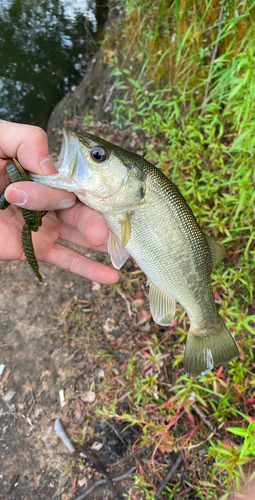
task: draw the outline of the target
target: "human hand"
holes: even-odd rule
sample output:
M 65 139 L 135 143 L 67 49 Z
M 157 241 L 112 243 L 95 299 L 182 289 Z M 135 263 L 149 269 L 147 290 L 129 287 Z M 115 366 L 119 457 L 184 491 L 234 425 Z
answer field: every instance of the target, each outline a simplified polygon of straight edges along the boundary
M 107 221 L 99 213 L 91 209 L 79 201 L 74 194 L 29 181 L 14 183 L 7 187 L 5 194 L 7 201 L 12 204 L 5 210 L 0 212 L 0 260 L 25 260 L 21 242 L 21 229 L 24 224 L 24 219 L 18 206 L 33 210 L 49 212 L 43 217 L 42 225 L 37 233 L 32 233 L 35 254 L 38 261 L 50 263 L 69 270 L 88 279 L 104 283 L 115 283 L 118 279 L 118 274 L 116 270 L 88 258 L 77 251 L 64 246 L 57 242 L 58 239 L 76 244 L 88 248 L 107 252 L 106 240 L 108 235 Z M 47 138 L 46 134 L 42 129 L 32 126 L 7 122 L 0 120 L 0 191 L 6 187 L 10 180 L 5 167 L 7 161 L 12 158 L 17 158 L 24 169 L 39 174 L 55 174 L 56 170 L 49 155 Z

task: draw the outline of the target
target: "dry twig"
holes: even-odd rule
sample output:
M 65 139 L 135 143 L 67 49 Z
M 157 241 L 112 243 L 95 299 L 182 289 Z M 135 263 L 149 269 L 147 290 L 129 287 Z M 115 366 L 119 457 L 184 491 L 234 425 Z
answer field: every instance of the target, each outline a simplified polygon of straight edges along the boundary
M 82 500 L 85 498 L 93 491 L 98 487 L 102 485 L 107 484 L 107 480 L 105 478 L 104 480 L 100 480 L 95 483 L 88 490 L 78 497 L 77 497 L 73 500 Z M 121 476 L 114 478 L 111 480 L 113 483 L 121 481 L 125 479 L 131 475 L 135 470 L 137 468 L 133 467 L 129 470 L 129 471 Z
M 117 291 L 121 297 L 125 300 L 127 307 L 129 318 L 131 318 L 134 314 L 131 310 L 130 304 L 126 296 L 122 291 L 117 288 Z
M 141 470 L 143 470 L 144 475 L 146 476 L 149 482 L 150 482 L 147 474 L 145 473 L 144 468 L 140 460 L 141 459 L 147 459 L 151 453 L 152 450 L 150 449 L 148 453 L 144 456 L 141 456 L 139 459 L 138 456 L 137 456 L 141 450 L 137 450 L 139 451 L 135 453 L 129 450 L 128 451 L 128 456 L 124 458 L 132 458 L 136 461 L 139 466 Z M 128 448 L 127 445 L 118 432 L 114 427 L 109 421 L 106 421 L 107 423 L 112 429 L 115 433 L 116 435 L 122 443 L 123 444 Z M 120 462 L 119 460 L 118 464 Z
M 97 458 L 91 453 L 86 450 L 84 446 L 80 445 L 79 444 L 78 450 L 83 453 L 86 457 L 88 459 L 94 464 L 97 469 L 98 470 L 106 477 L 105 481 L 108 485 L 112 493 L 114 500 L 118 500 L 117 496 L 114 489 L 113 482 L 109 475 L 108 476 L 107 470 L 104 464 Z
M 192 393 L 190 400 L 190 405 L 200 418 L 212 432 L 215 435 L 221 440 L 225 439 L 223 434 L 221 433 L 217 427 L 215 427 L 205 414 L 197 405 L 194 399 L 196 395 Z M 231 446 L 237 447 L 237 443 L 229 437 L 227 438 Z
M 31 406 L 26 416 L 26 420 L 28 418 L 34 407 L 37 401 L 41 395 L 44 390 L 44 389 L 43 387 L 35 397 Z
M 32 401 L 33 405 L 35 402 L 35 400 L 31 384 L 28 375 L 27 378 L 30 390 Z
M 191 406 L 196 413 L 200 418 L 212 432 L 214 434 L 221 439 L 223 439 L 223 437 L 222 435 L 217 428 L 213 424 L 206 416 L 203 411 L 199 408 L 195 402 L 193 402 L 192 401 Z
M 155 500 L 157 500 L 164 489 L 168 482 L 174 474 L 178 468 L 182 461 L 182 459 L 181 455 L 179 455 L 176 461 L 171 468 L 169 472 L 166 476 L 161 485 L 158 489 L 156 493 Z

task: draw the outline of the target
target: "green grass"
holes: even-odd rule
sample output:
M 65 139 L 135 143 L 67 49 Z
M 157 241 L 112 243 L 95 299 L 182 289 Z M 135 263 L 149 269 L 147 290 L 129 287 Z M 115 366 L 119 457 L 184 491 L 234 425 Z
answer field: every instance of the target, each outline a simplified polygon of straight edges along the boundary
M 201 225 L 213 238 L 224 244 L 228 257 L 212 272 L 212 281 L 216 302 L 225 321 L 240 347 L 241 358 L 230 363 L 228 369 L 220 367 L 204 377 L 190 380 L 183 372 L 182 363 L 188 327 L 186 313 L 179 306 L 175 326 L 163 335 L 153 325 L 149 335 L 132 351 L 117 381 L 112 372 L 114 362 L 99 349 L 98 354 L 108 367 L 109 380 L 104 382 L 104 390 L 109 402 L 97 411 L 105 418 L 114 418 L 139 427 L 140 431 L 135 447 L 154 444 L 155 448 L 148 465 L 151 475 L 142 471 L 136 478 L 137 487 L 144 491 L 147 499 L 154 499 L 156 488 L 155 476 L 159 482 L 168 471 L 166 463 L 155 458 L 157 450 L 164 456 L 172 452 L 183 453 L 185 472 L 182 484 L 176 475 L 165 488 L 162 499 L 188 498 L 191 493 L 201 500 L 226 500 L 230 492 L 240 491 L 241 486 L 255 476 L 254 417 L 255 390 L 253 353 L 255 321 L 254 298 L 255 266 L 255 185 L 254 161 L 255 157 L 255 57 L 254 1 L 244 2 L 239 8 L 239 16 L 235 15 L 235 2 L 226 2 L 221 30 L 218 25 L 221 2 L 204 1 L 201 15 L 195 8 L 200 2 L 121 0 L 120 4 L 127 14 L 125 20 L 120 21 L 122 42 L 127 51 L 118 49 L 112 62 L 112 73 L 115 77 L 115 86 L 123 95 L 114 101 L 112 114 L 115 127 L 132 129 L 145 138 L 142 142 L 145 157 L 163 171 L 181 190 Z M 206 419 L 217 428 L 223 437 L 213 434 L 196 413 L 191 403 L 194 396 Z M 122 286 L 131 297 L 137 286 L 123 270 Z M 213 62 L 211 55 L 217 41 L 220 47 Z M 122 410 L 122 401 L 128 402 L 128 410 Z M 209 82 L 209 94 L 205 89 Z

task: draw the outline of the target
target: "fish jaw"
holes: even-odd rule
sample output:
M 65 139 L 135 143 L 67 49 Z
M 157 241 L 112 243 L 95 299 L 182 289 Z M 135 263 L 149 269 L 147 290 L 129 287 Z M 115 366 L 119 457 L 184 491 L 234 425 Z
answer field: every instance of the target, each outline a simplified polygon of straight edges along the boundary
M 30 173 L 29 175 L 30 179 L 34 180 L 49 186 L 73 192 L 78 189 L 83 189 L 88 180 L 92 177 L 92 172 L 86 160 L 86 156 L 80 146 L 79 141 L 77 136 L 65 128 L 63 131 L 63 140 L 61 150 L 58 159 L 54 165 L 58 172 L 58 174 L 48 175 L 39 175 Z
M 36 181 L 48 186 L 73 192 L 74 192 L 77 187 L 75 183 L 72 180 L 64 178 L 61 174 L 45 175 L 41 175 L 37 174 L 29 173 L 29 176 L 31 180 Z

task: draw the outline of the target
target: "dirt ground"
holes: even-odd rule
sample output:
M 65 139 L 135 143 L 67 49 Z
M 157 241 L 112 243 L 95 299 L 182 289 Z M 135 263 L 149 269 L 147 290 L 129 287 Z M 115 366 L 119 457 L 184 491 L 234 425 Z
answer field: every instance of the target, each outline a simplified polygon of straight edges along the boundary
M 0 416 L 0 500 L 72 499 L 81 494 L 95 482 L 103 478 L 98 465 L 78 453 L 76 458 L 72 456 L 54 432 L 55 418 L 60 418 L 68 434 L 72 438 L 72 427 L 77 432 L 83 422 L 81 441 L 86 438 L 87 451 L 91 452 L 109 467 L 110 477 L 118 477 L 134 468 L 134 460 L 127 457 L 127 447 L 134 439 L 133 430 L 127 430 L 123 435 L 123 444 L 110 425 L 101 420 L 91 421 L 89 408 L 91 403 L 95 404 L 105 374 L 100 367 L 100 360 L 97 364 L 86 355 L 87 345 L 91 344 L 91 335 L 103 335 L 103 324 L 108 321 L 112 314 L 113 301 L 106 300 L 113 292 L 113 288 L 105 285 L 99 299 L 97 285 L 67 271 L 45 264 L 40 264 L 40 270 L 44 279 L 42 285 L 37 281 L 26 262 L 0 262 L 1 287 L 0 302 Z M 115 484 L 115 497 L 106 484 L 96 489 L 86 499 L 124 498 L 123 494 L 131 488 L 132 476 Z M 65 326 L 72 309 L 72 304 L 76 304 L 84 318 L 82 340 L 78 331 L 76 341 L 66 337 L 72 329 L 71 322 L 69 330 Z M 126 313 L 126 305 L 120 296 L 115 305 Z M 114 330 L 116 341 L 123 334 L 124 326 L 120 326 Z M 61 407 L 59 390 L 65 393 L 65 406 Z M 95 328 L 89 329 L 86 339 L 86 321 Z M 126 459 L 112 469 L 110 464 L 116 464 L 122 457 Z M 92 402 L 86 395 L 86 391 L 92 393 Z M 106 299 L 97 307 L 103 295 Z M 98 255 L 102 261 L 109 257 Z M 83 401 L 79 397 L 85 393 Z M 84 421 L 89 423 L 84 428 Z M 117 435 L 121 429 L 117 427 Z M 117 350 L 116 356 L 121 357 Z

